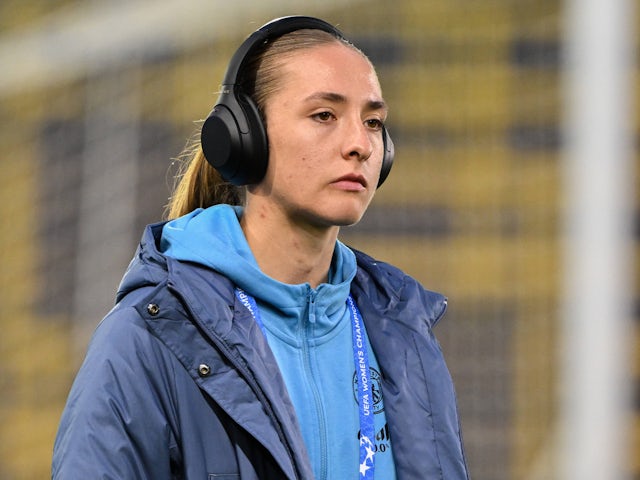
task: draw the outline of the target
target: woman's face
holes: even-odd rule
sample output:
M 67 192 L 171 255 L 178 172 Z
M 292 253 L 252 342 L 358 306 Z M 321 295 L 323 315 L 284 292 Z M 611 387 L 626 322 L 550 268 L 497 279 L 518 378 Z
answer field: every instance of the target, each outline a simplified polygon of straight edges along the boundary
M 382 125 L 387 113 L 376 74 L 370 64 L 361 54 L 346 46 L 336 43 L 305 49 L 290 55 L 282 63 L 280 74 L 281 82 L 276 93 L 266 100 L 265 111 L 270 156 L 266 176 L 261 183 L 250 188 L 250 193 L 262 197 L 263 206 L 277 209 L 291 221 L 319 228 L 354 224 L 360 220 L 375 193 L 381 168 L 383 153 Z

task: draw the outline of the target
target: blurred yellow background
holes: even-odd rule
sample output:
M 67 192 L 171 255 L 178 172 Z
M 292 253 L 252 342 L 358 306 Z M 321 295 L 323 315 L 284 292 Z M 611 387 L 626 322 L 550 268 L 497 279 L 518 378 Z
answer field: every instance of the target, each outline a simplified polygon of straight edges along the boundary
M 6 60 L 0 80 L 0 318 L 0 479 L 39 479 L 48 477 L 52 446 L 61 410 L 92 330 L 112 305 L 115 291 L 145 224 L 160 220 L 170 191 L 173 159 L 211 108 L 229 56 L 246 35 L 273 17 L 295 13 L 319 16 L 337 25 L 374 60 L 390 110 L 388 126 L 397 148 L 393 171 L 360 225 L 343 230 L 343 241 L 406 270 L 426 286 L 449 296 L 449 313 L 436 330 L 456 384 L 470 471 L 475 480 L 522 480 L 555 478 L 557 443 L 561 261 L 561 47 L 562 3 L 558 0 L 415 0 L 230 2 L 207 1 L 146 1 L 6 0 L 0 3 L 0 59 Z M 631 478 L 640 478 L 639 415 L 633 415 L 633 451 L 628 469 Z M 636 386 L 640 364 L 636 354 L 632 368 Z

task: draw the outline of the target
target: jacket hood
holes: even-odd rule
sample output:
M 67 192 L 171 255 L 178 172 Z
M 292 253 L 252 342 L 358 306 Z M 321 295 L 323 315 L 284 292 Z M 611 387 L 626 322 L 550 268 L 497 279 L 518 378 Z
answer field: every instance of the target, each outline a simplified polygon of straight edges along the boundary
M 162 230 L 166 222 L 162 222 L 154 224 L 148 225 L 145 229 L 135 253 L 127 269 L 124 274 L 117 291 L 116 298 L 116 302 L 120 302 L 126 295 L 134 290 L 144 287 L 155 286 L 165 281 L 167 277 L 168 271 L 167 259 L 159 250 L 159 246 Z

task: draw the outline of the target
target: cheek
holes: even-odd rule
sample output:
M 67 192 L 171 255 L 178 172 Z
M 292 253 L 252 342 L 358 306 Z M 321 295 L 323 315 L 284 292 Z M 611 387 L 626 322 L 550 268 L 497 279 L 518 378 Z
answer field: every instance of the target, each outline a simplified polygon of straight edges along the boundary
M 371 175 L 378 176 L 379 176 L 380 173 L 382 169 L 382 161 L 383 155 L 382 153 L 381 153 L 374 158 L 370 158 L 369 160 L 370 170 Z
M 312 180 L 320 175 L 320 170 L 318 167 L 318 162 L 315 162 L 312 157 L 306 155 L 301 157 L 300 152 L 291 152 L 291 155 L 284 158 L 282 156 L 278 159 L 280 176 L 289 184 L 293 183 L 298 184 L 303 181 L 306 185 Z
M 290 126 L 284 129 L 281 123 L 274 123 L 268 131 L 269 145 L 269 170 L 274 177 L 284 181 L 304 179 L 311 180 L 320 176 L 335 154 L 331 154 L 326 142 L 311 135 L 309 131 L 300 129 L 296 130 Z

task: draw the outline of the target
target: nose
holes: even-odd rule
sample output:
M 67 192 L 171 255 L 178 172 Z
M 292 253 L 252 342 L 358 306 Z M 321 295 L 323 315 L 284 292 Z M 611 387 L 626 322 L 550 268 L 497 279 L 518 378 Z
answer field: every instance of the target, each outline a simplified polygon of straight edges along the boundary
M 345 141 L 343 147 L 343 157 L 346 159 L 350 159 L 354 158 L 360 161 L 365 161 L 372 155 L 374 146 L 373 144 L 372 137 L 375 133 L 368 129 L 361 119 L 359 118 L 350 122 L 346 130 Z

